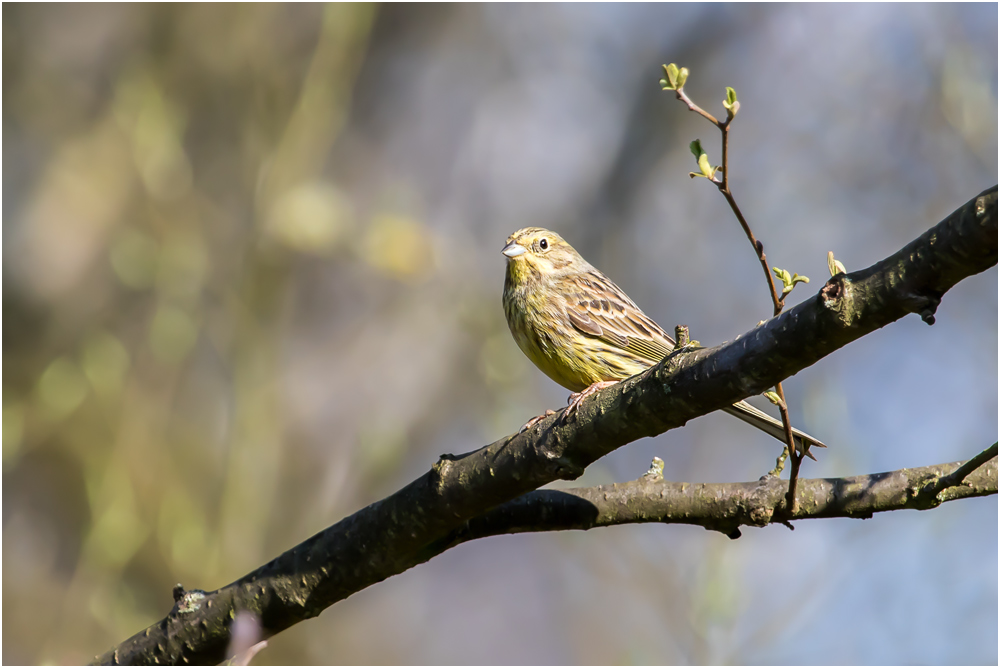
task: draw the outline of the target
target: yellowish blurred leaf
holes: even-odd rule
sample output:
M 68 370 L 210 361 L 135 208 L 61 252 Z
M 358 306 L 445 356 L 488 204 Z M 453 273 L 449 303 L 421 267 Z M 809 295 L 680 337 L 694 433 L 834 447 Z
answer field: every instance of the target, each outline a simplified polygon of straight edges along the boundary
M 161 305 L 154 316 L 149 332 L 149 341 L 150 347 L 156 357 L 162 362 L 169 364 L 175 364 L 183 360 L 195 344 L 198 334 L 198 326 L 190 315 L 182 309 L 169 305 Z
M 149 528 L 142 520 L 137 511 L 132 483 L 123 462 L 118 461 L 111 464 L 104 476 L 93 502 L 92 510 L 95 520 L 86 542 L 85 553 L 87 560 L 113 568 L 120 568 L 130 560 L 149 534 Z
M 145 289 L 152 285 L 156 272 L 158 253 L 158 246 L 155 240 L 147 234 L 132 228 L 125 228 L 117 236 L 111 245 L 110 252 L 111 265 L 120 281 L 127 286 L 134 289 Z
M 370 475 L 381 475 L 396 470 L 401 455 L 406 451 L 408 444 L 407 436 L 403 426 L 389 419 L 380 421 L 362 428 L 359 437 L 359 444 L 356 451 L 359 461 L 360 468 Z
M 171 558 L 176 566 L 182 573 L 199 574 L 206 570 L 206 564 L 218 550 L 217 541 L 212 540 L 203 507 L 186 493 L 182 488 L 170 487 L 166 492 L 161 503 L 157 531 L 157 538 L 165 554 Z
M 156 280 L 157 286 L 162 294 L 184 299 L 196 297 L 203 286 L 209 265 L 209 256 L 203 239 L 192 231 L 178 226 L 173 226 L 165 236 L 159 263 Z
M 41 375 L 38 384 L 38 394 L 43 414 L 54 422 L 66 417 L 76 409 L 84 400 L 88 392 L 87 382 L 77 365 L 67 357 L 59 357 L 52 362 Z
M 182 110 L 165 96 L 163 89 L 148 71 L 137 70 L 123 76 L 116 93 L 116 103 L 115 114 L 119 121 L 131 134 L 134 161 L 143 183 L 152 198 L 162 201 L 174 200 L 188 193 L 192 185 L 192 169 L 182 143 L 186 122 Z
M 116 396 L 120 391 L 130 364 L 129 354 L 123 345 L 113 336 L 106 332 L 99 332 L 92 335 L 84 342 L 81 357 L 81 363 L 84 374 L 98 394 L 108 398 Z
M 349 201 L 338 189 L 326 183 L 314 182 L 293 187 L 278 197 L 271 209 L 266 224 L 267 232 L 279 242 L 297 251 L 325 255 L 334 250 L 352 227 L 352 213 Z
M 430 231 L 420 222 L 412 218 L 390 214 L 382 214 L 374 217 L 366 231 L 363 241 L 362 252 L 367 262 L 382 273 L 401 280 L 410 280 L 423 278 L 430 274 L 435 265 L 434 243 Z
M 118 221 L 132 188 L 133 179 L 126 140 L 113 122 L 102 122 L 85 134 L 62 145 L 40 178 L 34 198 L 26 210 L 17 254 L 12 258 L 12 266 L 25 277 L 31 288 L 43 297 L 54 297 L 76 288 L 80 278 L 94 260 L 102 254 L 108 232 Z
M 351 89 L 365 52 L 371 27 L 376 11 L 374 6 L 363 3 L 331 3 L 324 6 L 316 45 L 294 109 L 266 169 L 261 171 L 257 201 L 265 212 L 269 212 L 279 198 L 298 184 L 316 178 L 328 158 L 331 149 L 345 122 L 350 104 Z

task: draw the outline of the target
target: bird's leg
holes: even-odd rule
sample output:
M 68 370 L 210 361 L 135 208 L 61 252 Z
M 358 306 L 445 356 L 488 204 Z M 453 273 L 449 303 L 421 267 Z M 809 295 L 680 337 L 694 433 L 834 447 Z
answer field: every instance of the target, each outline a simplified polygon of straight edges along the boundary
M 518 432 L 518 434 L 522 433 L 533 426 L 546 417 L 555 414 L 555 410 L 547 409 L 543 415 L 536 416 L 523 425 Z
M 581 402 L 587 397 L 599 391 L 615 384 L 620 381 L 600 381 L 594 383 L 579 393 L 574 393 L 569 396 L 568 400 L 568 404 L 563 417 L 565 418 L 571 416 L 576 410 Z M 523 425 L 519 431 L 519 434 L 532 427 L 540 421 L 549 416 L 555 414 L 555 411 L 549 409 L 542 415 L 536 416 Z
M 568 400 L 568 404 L 564 417 L 569 417 L 576 411 L 582 401 L 587 397 L 601 390 L 616 384 L 618 381 L 600 381 L 592 384 L 581 392 L 571 394 Z

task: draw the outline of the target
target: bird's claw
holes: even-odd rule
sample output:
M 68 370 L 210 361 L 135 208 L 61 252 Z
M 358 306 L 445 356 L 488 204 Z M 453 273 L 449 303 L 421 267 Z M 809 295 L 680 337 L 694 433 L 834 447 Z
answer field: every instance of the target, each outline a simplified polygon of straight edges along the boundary
M 549 409 L 547 409 L 543 415 L 536 416 L 523 425 L 518 432 L 518 434 L 522 433 L 528 429 L 532 427 L 540 421 L 549 416 L 553 415 L 556 411 Z
M 591 385 L 579 393 L 572 393 L 568 399 L 568 404 L 561 419 L 565 420 L 571 416 L 578 408 L 581 402 L 587 397 L 601 390 L 616 384 L 619 381 L 601 381 Z M 523 425 L 517 433 L 520 434 L 529 429 L 545 418 L 557 413 L 549 408 L 543 415 L 536 416 Z
M 581 402 L 589 396 L 601 390 L 616 384 L 619 381 L 598 381 L 580 392 L 571 394 L 568 399 L 568 404 L 563 418 L 569 418 L 578 408 Z

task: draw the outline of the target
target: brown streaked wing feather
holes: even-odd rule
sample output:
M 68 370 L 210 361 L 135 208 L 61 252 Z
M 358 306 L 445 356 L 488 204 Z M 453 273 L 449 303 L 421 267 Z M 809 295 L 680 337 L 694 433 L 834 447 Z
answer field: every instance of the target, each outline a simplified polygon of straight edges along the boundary
M 595 269 L 570 279 L 573 289 L 569 295 L 568 314 L 571 323 L 582 333 L 598 337 L 604 341 L 654 363 L 658 362 L 673 350 L 674 341 L 653 321 L 612 281 Z
M 575 328 L 584 333 L 599 337 L 603 336 L 603 329 L 595 322 L 594 322 L 584 310 L 580 310 L 570 307 L 567 312 L 570 320 Z

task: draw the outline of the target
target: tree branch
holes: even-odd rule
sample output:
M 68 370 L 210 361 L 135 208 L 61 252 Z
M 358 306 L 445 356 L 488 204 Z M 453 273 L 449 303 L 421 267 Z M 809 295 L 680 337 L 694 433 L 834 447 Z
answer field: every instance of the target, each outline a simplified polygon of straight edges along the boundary
M 471 520 L 445 538 L 431 544 L 416 563 L 421 563 L 461 543 L 490 536 L 530 532 L 577 530 L 637 523 L 687 524 L 721 532 L 732 538 L 739 538 L 741 526 L 764 527 L 770 523 L 819 518 L 871 518 L 875 513 L 906 509 L 926 510 L 947 501 L 998 494 L 997 446 L 993 446 L 973 460 L 836 479 L 808 479 L 799 481 L 800 503 L 790 518 L 783 515 L 786 485 L 777 477 L 765 476 L 756 482 L 733 483 L 688 483 L 664 481 L 660 475 L 647 474 L 634 481 L 597 487 L 533 491 Z M 964 483 L 950 477 L 965 467 L 971 467 Z M 939 487 L 941 482 L 950 481 L 947 487 Z
M 988 269 L 997 263 L 997 189 L 993 186 L 894 255 L 864 270 L 831 278 L 818 294 L 735 340 L 717 347 L 673 354 L 648 371 L 602 391 L 584 401 L 570 421 L 559 414 L 545 419 L 525 432 L 459 457 L 444 456 L 431 470 L 396 493 L 353 514 L 235 582 L 212 593 L 182 590 L 167 617 L 97 658 L 99 663 L 216 663 L 222 661 L 229 638 L 228 626 L 236 610 L 249 610 L 259 617 L 265 638 L 319 613 L 339 600 L 411 567 L 434 541 L 441 540 L 473 518 L 556 479 L 577 478 L 589 464 L 626 443 L 684 425 L 689 420 L 761 392 L 862 336 L 915 311 L 932 323 L 933 312 L 945 292 L 962 279 Z M 805 496 L 800 506 L 810 507 Z

